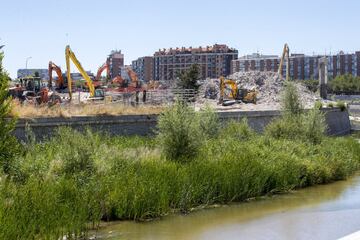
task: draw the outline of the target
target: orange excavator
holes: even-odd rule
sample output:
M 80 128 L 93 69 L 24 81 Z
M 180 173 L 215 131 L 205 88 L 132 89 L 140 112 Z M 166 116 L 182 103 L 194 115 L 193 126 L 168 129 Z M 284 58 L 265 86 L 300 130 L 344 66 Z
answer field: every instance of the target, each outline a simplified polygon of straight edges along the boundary
M 49 88 L 52 88 L 52 73 L 55 69 L 55 71 L 58 77 L 58 79 L 56 83 L 56 88 L 61 89 L 65 88 L 66 87 L 64 83 L 64 79 L 62 73 L 61 68 L 51 61 L 49 61 L 48 69 L 49 75 Z
M 101 86 L 101 76 L 102 72 L 106 69 L 107 70 L 106 74 L 106 78 L 109 79 L 110 74 L 110 70 L 109 66 L 107 62 L 105 62 L 102 66 L 98 68 L 97 74 L 94 81 L 93 82 L 94 87 L 97 88 Z
M 126 69 L 129 76 L 131 80 L 131 83 L 128 85 L 131 86 L 133 88 L 140 88 L 140 83 L 138 79 L 137 75 L 131 68 L 127 67 Z
M 115 84 L 119 86 L 119 91 L 128 91 L 126 92 L 140 90 L 141 86 L 140 87 L 140 82 L 138 79 L 137 75 L 131 68 L 127 67 L 126 70 L 131 82 L 127 84 L 127 87 L 124 86 L 126 86 L 126 82 L 122 76 L 117 76 L 112 79 L 112 84 Z
M 119 85 L 120 87 L 124 85 L 125 80 L 120 76 L 116 76 L 116 77 L 112 79 L 111 83 L 114 84 Z
M 100 81 L 101 76 L 102 72 L 106 69 L 107 70 L 106 74 L 106 78 L 109 78 L 110 74 L 110 70 L 109 66 L 107 62 L 106 62 L 100 67 L 99 68 L 97 72 L 97 74 L 95 80 L 96 81 Z

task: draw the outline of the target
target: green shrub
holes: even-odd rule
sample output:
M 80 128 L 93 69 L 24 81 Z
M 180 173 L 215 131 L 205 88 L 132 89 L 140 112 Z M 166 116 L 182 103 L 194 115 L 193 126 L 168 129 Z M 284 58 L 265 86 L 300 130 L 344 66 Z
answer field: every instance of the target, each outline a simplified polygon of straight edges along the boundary
M 293 115 L 297 115 L 302 113 L 303 109 L 299 94 L 297 90 L 296 85 L 292 82 L 286 82 L 285 84 L 285 88 L 282 97 L 282 109 L 286 114 Z
M 314 109 L 320 109 L 318 110 L 322 109 L 323 105 L 321 101 L 316 101 L 314 104 Z
M 16 122 L 16 118 L 9 119 L 10 114 L 11 110 L 11 98 L 8 97 L 9 78 L 2 65 L 3 55 L 0 51 L 0 165 L 1 171 L 7 174 L 15 174 L 17 168 L 16 161 L 17 156 L 20 151 L 20 147 L 16 139 L 12 133 L 15 127 Z
M 248 140 L 257 135 L 256 134 L 255 132 L 248 124 L 247 118 L 243 118 L 240 122 L 233 120 L 229 121 L 226 125 L 221 131 L 220 138 L 224 138 L 228 137 L 233 138 L 237 140 Z
M 303 139 L 309 141 L 314 144 L 319 144 L 325 136 L 326 125 L 325 116 L 319 109 L 312 109 L 308 111 L 303 115 L 302 119 L 303 119 L 301 124 L 300 127 L 303 133 Z
M 266 126 L 265 131 L 265 136 L 272 138 L 281 139 L 296 139 L 300 137 L 298 136 L 303 136 L 303 132 L 301 118 L 299 117 L 288 116 L 284 116 L 277 119 L 276 119 L 271 122 Z
M 169 108 L 159 117 L 158 125 L 158 131 L 157 140 L 167 159 L 178 161 L 185 162 L 196 156 L 204 138 L 202 137 L 202 133 L 200 129 L 200 122 L 198 114 L 190 107 L 183 103 L 177 101 L 173 106 Z
M 329 108 L 333 108 L 334 106 L 335 105 L 331 102 L 327 104 L 328 109 Z
M 347 109 L 346 104 L 345 102 L 341 101 L 337 101 L 336 103 L 336 107 L 340 108 L 341 111 L 345 111 Z
M 330 81 L 329 82 L 329 88 L 331 91 L 338 92 L 343 92 L 350 93 L 355 92 L 355 93 L 360 91 L 360 77 L 354 76 L 353 76 L 350 74 L 344 74 L 346 75 L 341 75 Z
M 316 92 L 319 88 L 319 80 L 310 79 L 308 80 L 300 80 L 299 82 L 303 84 L 307 87 L 307 89 L 313 92 Z
M 200 118 L 200 129 L 201 133 L 205 135 L 205 137 L 209 139 L 210 138 L 216 137 L 218 135 L 220 128 L 220 123 L 218 113 L 214 111 L 214 109 L 207 105 L 202 113 L 201 111 L 199 116 Z

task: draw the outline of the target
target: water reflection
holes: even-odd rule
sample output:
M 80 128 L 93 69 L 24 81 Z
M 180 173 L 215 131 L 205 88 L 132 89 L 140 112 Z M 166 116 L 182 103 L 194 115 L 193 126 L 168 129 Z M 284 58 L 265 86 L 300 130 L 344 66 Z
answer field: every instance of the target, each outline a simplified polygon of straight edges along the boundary
M 198 211 L 187 215 L 174 215 L 166 217 L 161 220 L 146 223 L 124 222 L 113 224 L 101 230 L 98 236 L 102 239 L 199 239 L 314 239 L 336 239 L 352 232 L 360 230 L 360 175 L 346 181 L 342 181 L 331 184 L 303 189 L 292 193 L 254 201 Z

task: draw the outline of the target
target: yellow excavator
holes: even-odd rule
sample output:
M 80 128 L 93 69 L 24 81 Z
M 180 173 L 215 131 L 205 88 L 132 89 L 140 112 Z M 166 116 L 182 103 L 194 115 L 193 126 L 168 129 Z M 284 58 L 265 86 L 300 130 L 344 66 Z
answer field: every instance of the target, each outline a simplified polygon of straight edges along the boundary
M 286 81 L 289 81 L 290 79 L 290 61 L 289 54 L 290 56 L 290 51 L 289 47 L 287 43 L 286 42 L 283 49 L 282 58 L 281 56 L 280 64 L 278 70 L 278 74 L 282 76 L 283 66 L 285 58 L 286 60 Z
M 240 100 L 245 103 L 252 103 L 256 104 L 257 98 L 257 91 L 254 89 L 249 89 L 241 88 L 239 89 L 235 81 L 233 80 L 223 78 L 225 77 L 220 77 L 220 103 L 224 105 L 224 100 L 225 94 L 227 99 L 236 100 Z M 225 89 L 231 89 L 229 90 L 231 91 L 226 94 L 225 93 Z
M 70 99 L 71 101 L 72 97 L 72 81 L 70 72 L 70 59 L 78 69 L 80 72 L 82 76 L 86 81 L 89 89 L 90 95 L 90 97 L 95 97 L 95 88 L 90 77 L 88 75 L 76 57 L 74 53 L 71 49 L 69 45 L 67 45 L 65 50 L 65 54 L 67 70 L 68 88 Z

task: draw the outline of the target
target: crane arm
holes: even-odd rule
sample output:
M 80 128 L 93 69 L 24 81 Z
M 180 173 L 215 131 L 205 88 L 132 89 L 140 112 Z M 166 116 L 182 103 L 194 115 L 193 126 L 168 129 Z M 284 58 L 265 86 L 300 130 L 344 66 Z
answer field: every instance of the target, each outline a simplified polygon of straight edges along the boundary
M 63 86 L 64 82 L 62 74 L 61 68 L 56 65 L 56 64 L 51 61 L 49 61 L 48 72 L 49 70 L 49 87 L 52 87 L 52 72 L 54 69 L 56 73 L 58 77 L 58 79 L 57 86 L 61 88 Z
M 106 69 L 107 69 L 107 78 L 109 75 L 110 70 L 109 72 L 109 66 L 107 62 L 106 62 L 100 67 L 99 68 L 97 72 L 96 79 L 94 80 L 98 81 L 100 80 L 102 72 Z
M 69 91 L 70 99 L 72 98 L 72 81 L 70 71 L 70 59 L 78 69 L 83 77 L 86 81 L 88 85 L 91 97 L 94 97 L 95 93 L 95 89 L 91 79 L 86 72 L 76 57 L 73 51 L 71 50 L 69 45 L 67 45 L 65 51 L 66 63 L 67 69 L 68 87 Z

